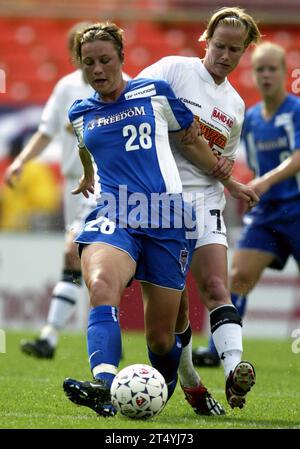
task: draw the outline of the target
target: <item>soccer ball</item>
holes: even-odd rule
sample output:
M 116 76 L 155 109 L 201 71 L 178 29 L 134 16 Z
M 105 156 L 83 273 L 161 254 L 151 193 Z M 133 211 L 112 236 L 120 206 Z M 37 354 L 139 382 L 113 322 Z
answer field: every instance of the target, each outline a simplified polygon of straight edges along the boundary
M 112 403 L 121 414 L 132 419 L 148 419 L 160 413 L 164 407 L 167 401 L 168 392 L 166 383 L 164 377 L 153 367 L 143 364 L 134 364 L 122 369 L 115 377 L 111 386 L 111 391 Z

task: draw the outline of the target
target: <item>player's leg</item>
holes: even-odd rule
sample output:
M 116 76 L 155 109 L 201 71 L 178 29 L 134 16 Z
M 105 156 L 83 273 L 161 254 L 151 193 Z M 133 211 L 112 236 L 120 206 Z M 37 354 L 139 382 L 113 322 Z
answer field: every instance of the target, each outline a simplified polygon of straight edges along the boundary
M 246 249 L 241 248 L 234 253 L 231 271 L 231 298 L 232 304 L 236 307 L 242 319 L 244 316 L 246 311 L 247 295 L 257 283 L 264 269 L 271 264 L 275 256 L 269 253 L 256 250 Z M 208 362 L 213 358 L 214 358 L 217 353 L 212 336 L 209 339 L 208 351 L 206 355 Z M 196 355 L 195 357 L 200 365 L 201 356 L 198 353 L 198 359 Z
M 256 224 L 254 219 L 249 225 L 245 226 L 237 244 L 237 249 L 234 254 L 231 272 L 231 299 L 242 317 L 245 313 L 246 307 L 247 296 L 256 284 L 265 268 L 269 266 L 274 268 L 281 269 L 283 268 L 290 253 L 292 245 L 289 239 L 292 234 L 292 243 L 297 245 L 296 230 L 298 226 L 293 230 L 291 224 L 285 223 L 282 225 L 275 221 L 265 225 L 262 223 Z M 203 358 L 203 352 L 198 352 L 196 363 L 203 366 L 207 360 Z M 211 337 L 209 348 L 206 354 L 208 358 L 213 353 L 214 349 L 213 339 Z M 267 214 L 260 215 L 267 217 Z M 292 225 L 294 227 L 294 220 Z
M 116 413 L 110 402 L 110 387 L 117 370 L 121 356 L 121 334 L 118 316 L 118 309 L 121 296 L 130 279 L 134 276 L 136 264 L 128 253 L 112 246 L 100 243 L 85 246 L 82 252 L 82 268 L 83 276 L 89 292 L 91 310 L 89 314 L 87 337 L 89 361 L 94 380 L 83 382 L 68 378 L 64 382 L 63 386 L 66 394 L 71 401 L 79 405 L 84 405 L 91 408 L 101 415 L 106 416 L 112 416 Z
M 197 261 L 194 265 L 194 270 L 198 278 L 197 282 L 199 290 L 202 296 L 201 289 L 208 290 L 208 296 L 203 291 L 203 303 L 209 311 L 218 306 L 230 303 L 229 294 L 224 286 L 227 286 L 227 247 L 226 228 L 223 216 L 223 211 L 226 203 L 224 193 L 209 188 L 205 190 L 203 200 L 195 203 L 196 209 L 199 234 L 194 255 L 194 257 L 199 258 L 204 265 L 203 267 L 199 266 Z M 196 366 L 220 366 L 220 361 L 217 351 L 211 352 L 206 348 L 198 347 L 192 351 L 193 361 Z M 222 263 L 216 273 L 213 272 L 210 252 L 211 248 L 217 248 L 221 253 L 222 261 L 217 263 Z M 210 266 L 204 273 L 206 262 L 202 256 L 201 258 L 201 253 L 208 257 Z M 208 304 L 209 297 L 209 290 L 215 290 L 211 292 L 211 299 L 215 300 L 215 304 Z M 216 297 L 217 289 L 222 289 L 222 293 L 218 292 L 219 298 Z M 203 270 L 203 275 L 200 274 Z
M 81 271 L 80 260 L 78 254 L 77 244 L 73 243 L 74 233 L 70 232 L 66 234 L 66 238 L 64 257 L 64 261 L 61 280 L 55 286 L 52 293 L 51 301 L 48 313 L 46 324 L 41 330 L 40 335 L 36 340 L 21 341 L 21 348 L 24 353 L 40 358 L 53 358 L 58 341 L 60 331 L 64 329 L 75 309 L 81 293 Z
M 182 351 L 178 371 L 181 387 L 185 394 L 186 399 L 194 410 L 196 414 L 203 415 L 221 415 L 225 414 L 225 410 L 211 395 L 202 382 L 198 373 L 195 369 L 192 360 L 192 333 L 189 318 L 189 300 L 187 287 L 182 293 L 179 311 L 176 324 L 176 335 L 180 338 L 182 345 Z
M 210 322 L 215 344 L 218 352 L 222 359 L 226 379 L 229 377 L 231 372 L 237 367 L 241 360 L 242 348 L 242 341 L 241 322 L 239 314 L 231 302 L 228 287 L 227 247 L 226 228 L 222 214 L 225 204 L 225 198 L 223 193 L 215 191 L 211 192 L 208 190 L 204 197 L 204 203 L 196 204 L 196 208 L 199 234 L 191 266 L 193 274 L 197 284 L 202 301 L 210 313 Z M 183 367 L 187 373 L 187 365 Z
M 188 240 L 185 228 L 171 226 L 169 229 L 147 229 L 143 238 L 143 257 L 134 277 L 142 283 L 144 310 L 145 329 L 149 358 L 152 364 L 164 376 L 168 386 L 168 397 L 170 398 L 176 386 L 178 368 L 182 346 L 180 339 L 175 334 L 175 329 L 182 292 L 185 286 L 186 278 L 195 245 L 195 240 Z M 179 212 L 183 212 L 182 208 Z
M 231 302 L 227 279 L 227 249 L 224 245 L 216 244 L 205 245 L 197 249 L 194 254 L 191 268 L 199 290 L 201 298 L 210 313 L 210 323 L 213 340 L 222 363 L 224 370 L 226 381 L 226 393 L 228 390 L 227 381 L 240 365 L 243 350 L 242 341 L 242 336 L 241 319 L 238 312 Z M 230 405 L 234 407 L 242 407 L 245 400 L 245 396 L 255 381 L 255 376 L 253 366 L 246 361 L 248 369 L 247 379 L 244 377 L 244 389 L 234 401 L 231 400 L 232 395 L 227 394 L 227 399 Z
M 167 288 L 163 288 L 149 283 L 141 282 L 144 307 L 145 327 L 145 331 L 148 348 L 148 355 L 152 365 L 164 376 L 168 387 L 168 399 L 173 394 L 177 381 L 177 373 L 180 357 L 182 345 L 180 339 L 175 334 L 175 327 L 181 296 L 181 291 Z

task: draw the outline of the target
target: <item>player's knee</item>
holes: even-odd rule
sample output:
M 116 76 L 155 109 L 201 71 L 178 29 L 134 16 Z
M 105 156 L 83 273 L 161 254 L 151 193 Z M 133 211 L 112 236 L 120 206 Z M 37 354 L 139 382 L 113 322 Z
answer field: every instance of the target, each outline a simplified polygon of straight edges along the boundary
M 116 300 L 117 294 L 116 290 L 112 284 L 108 279 L 104 277 L 97 277 L 93 278 L 87 282 L 87 287 L 89 292 L 90 300 L 90 306 L 95 307 L 101 305 L 116 305 Z
M 211 310 L 219 305 L 227 304 L 229 296 L 229 292 L 222 278 L 214 275 L 211 275 L 206 281 L 204 285 L 204 290 L 206 294 L 208 305 Z
M 165 354 L 170 351 L 171 348 L 173 343 L 174 337 L 174 335 L 166 333 L 153 331 L 149 331 L 146 333 L 147 343 L 152 352 L 156 354 L 161 355 Z

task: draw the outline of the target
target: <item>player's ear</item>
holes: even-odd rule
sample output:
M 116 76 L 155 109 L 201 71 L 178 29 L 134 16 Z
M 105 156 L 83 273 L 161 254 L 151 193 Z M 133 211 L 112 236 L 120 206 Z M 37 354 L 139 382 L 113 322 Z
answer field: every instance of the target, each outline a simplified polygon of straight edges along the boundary
M 123 64 L 124 62 L 125 56 L 123 51 L 121 51 L 120 54 L 120 59 Z

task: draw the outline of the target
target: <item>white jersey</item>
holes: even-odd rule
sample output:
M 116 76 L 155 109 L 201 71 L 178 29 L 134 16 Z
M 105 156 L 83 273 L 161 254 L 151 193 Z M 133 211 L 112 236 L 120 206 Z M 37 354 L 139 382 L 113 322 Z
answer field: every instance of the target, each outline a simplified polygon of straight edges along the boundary
M 217 85 L 198 57 L 168 56 L 143 70 L 137 77 L 152 78 L 160 78 L 168 81 L 176 95 L 190 108 L 200 125 L 202 135 L 206 140 L 211 148 L 220 154 L 234 160 L 237 152 L 245 110 L 244 102 L 226 78 L 222 84 Z M 171 145 L 185 191 L 203 191 L 210 187 L 215 191 L 223 191 L 223 185 L 218 181 L 207 175 L 186 159 L 181 153 L 170 135 Z

